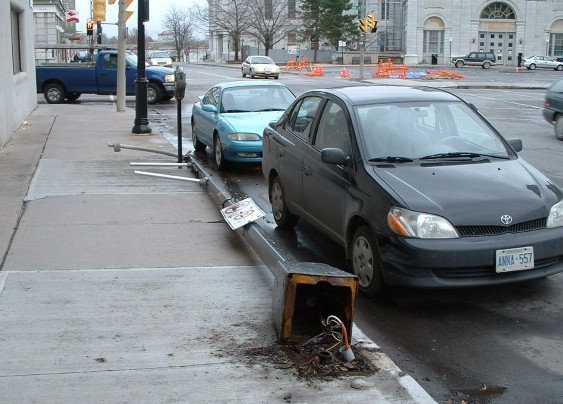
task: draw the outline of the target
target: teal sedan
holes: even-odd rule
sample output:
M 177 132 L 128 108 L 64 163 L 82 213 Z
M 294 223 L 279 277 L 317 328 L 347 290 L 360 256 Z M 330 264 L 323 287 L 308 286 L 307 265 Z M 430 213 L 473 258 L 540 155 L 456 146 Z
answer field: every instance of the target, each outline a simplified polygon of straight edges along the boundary
M 220 83 L 212 87 L 206 94 L 199 97 L 199 101 L 195 103 L 192 109 L 191 125 L 193 146 L 196 152 L 202 152 L 208 147 L 213 150 L 214 159 L 219 170 L 224 168 L 231 162 L 261 163 L 262 159 L 262 137 L 264 128 L 272 121 L 278 120 L 286 109 L 295 100 L 295 95 L 283 84 L 271 81 L 252 82 L 244 81 Z

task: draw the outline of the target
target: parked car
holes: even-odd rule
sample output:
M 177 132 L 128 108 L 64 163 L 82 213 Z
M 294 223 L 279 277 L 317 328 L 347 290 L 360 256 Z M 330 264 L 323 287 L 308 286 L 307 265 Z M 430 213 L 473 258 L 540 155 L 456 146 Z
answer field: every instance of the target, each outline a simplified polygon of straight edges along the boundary
M 270 122 L 278 119 L 295 98 L 294 94 L 283 84 L 271 81 L 261 82 L 236 81 L 221 83 L 214 86 L 205 94 L 199 97 L 199 101 L 193 105 L 191 122 L 193 147 L 197 151 L 202 151 L 209 147 L 213 149 L 215 161 L 219 169 L 225 168 L 228 161 L 256 163 L 260 163 L 262 159 L 262 136 L 265 126 Z
M 172 67 L 172 60 L 168 52 L 164 51 L 152 51 L 147 59 L 147 60 L 151 67 L 152 66 L 157 66 Z
M 258 76 L 267 77 L 265 78 L 272 77 L 278 80 L 280 72 L 280 69 L 270 57 L 264 56 L 250 56 L 242 63 L 241 70 L 243 78 L 249 75 L 251 79 Z
M 495 56 L 493 52 L 471 52 L 465 56 L 461 56 L 452 58 L 452 63 L 455 67 L 460 68 L 466 65 L 471 66 L 480 66 L 485 69 L 487 69 L 496 64 L 496 60 Z
M 542 68 L 551 69 L 559 71 L 563 70 L 563 62 L 558 61 L 550 57 L 546 56 L 534 56 L 530 57 L 523 58 L 522 66 L 527 68 L 529 70 L 533 70 L 537 68 Z
M 274 220 L 280 229 L 293 228 L 301 217 L 343 246 L 352 272 L 359 277 L 360 291 L 373 296 L 386 284 L 405 285 L 417 287 L 457 287 L 500 284 L 539 278 L 563 272 L 563 191 L 552 181 L 517 155 L 523 145 L 520 139 L 506 140 L 474 107 L 453 94 L 438 89 L 395 86 L 359 86 L 307 91 L 300 95 L 277 122 L 270 123 L 264 130 L 262 171 L 267 182 Z
M 50 64 L 36 65 L 36 83 L 37 93 L 43 93 L 47 102 L 54 104 L 61 103 L 67 100 L 72 101 L 76 100 L 83 94 L 117 94 L 117 73 L 118 51 L 101 51 L 96 55 L 95 64 L 86 63 Z M 146 67 L 147 89 L 147 103 L 155 104 L 165 100 L 170 100 L 174 95 L 174 70 L 163 67 Z M 136 94 L 137 62 L 137 56 L 133 54 L 126 54 L 126 79 L 125 88 L 127 96 Z
M 544 117 L 550 124 L 554 125 L 554 131 L 558 140 L 563 140 L 563 79 L 551 85 L 547 90 L 545 98 L 544 107 L 542 111 Z

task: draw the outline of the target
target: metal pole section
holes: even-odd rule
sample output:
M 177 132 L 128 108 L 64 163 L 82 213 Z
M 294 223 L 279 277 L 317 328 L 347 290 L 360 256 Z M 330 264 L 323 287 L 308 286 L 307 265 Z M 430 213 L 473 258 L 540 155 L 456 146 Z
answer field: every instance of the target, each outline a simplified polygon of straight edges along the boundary
M 165 174 L 154 173 L 150 172 L 140 171 L 135 170 L 134 173 L 136 174 L 155 177 L 172 179 L 191 182 L 196 182 L 202 185 L 206 185 L 208 179 L 204 177 L 205 178 L 190 178 L 178 176 L 174 176 Z
M 182 144 L 182 130 L 181 109 L 181 101 L 179 98 L 177 101 L 177 139 L 178 159 L 178 163 L 182 163 L 183 161 Z
M 165 151 L 163 150 L 147 148 L 130 145 L 117 143 L 108 143 L 108 147 L 112 147 L 114 150 L 114 152 L 120 152 L 122 148 L 123 149 L 129 149 L 134 150 L 145 151 L 160 154 L 176 157 L 176 153 Z
M 124 112 L 126 108 L 125 104 L 126 88 L 125 89 L 126 75 L 125 45 L 126 39 L 126 20 L 125 22 L 126 9 L 125 0 L 119 0 L 118 5 L 118 51 L 117 82 L 117 112 Z
M 145 75 L 145 28 L 144 23 L 146 19 L 145 12 L 145 0 L 138 0 L 138 44 L 137 67 L 137 77 L 135 82 L 136 86 L 136 115 L 132 132 L 136 134 L 149 134 L 153 132 L 149 125 L 147 99 L 147 94 L 148 82 Z

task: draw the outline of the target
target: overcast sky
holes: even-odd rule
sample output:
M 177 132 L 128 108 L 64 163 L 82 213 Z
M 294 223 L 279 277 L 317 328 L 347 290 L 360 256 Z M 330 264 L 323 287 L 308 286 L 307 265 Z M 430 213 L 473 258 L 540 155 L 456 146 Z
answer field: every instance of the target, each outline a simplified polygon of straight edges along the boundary
M 155 40 L 157 35 L 164 30 L 163 21 L 170 8 L 174 4 L 179 9 L 186 9 L 195 4 L 207 5 L 207 0 L 145 0 L 149 2 L 149 21 L 145 25 L 145 31 L 147 36 L 152 36 Z M 107 23 L 117 23 L 118 13 L 118 3 L 117 1 L 112 5 L 107 4 L 106 19 L 102 29 L 105 34 L 109 36 L 117 36 L 117 28 Z M 75 5 L 76 9 L 79 13 L 80 22 L 77 26 L 77 31 L 85 32 L 86 28 L 86 23 L 89 19 L 91 14 L 90 8 L 91 0 L 76 0 Z M 138 0 L 134 0 L 128 10 L 136 12 L 127 21 L 127 28 L 137 28 L 137 20 Z

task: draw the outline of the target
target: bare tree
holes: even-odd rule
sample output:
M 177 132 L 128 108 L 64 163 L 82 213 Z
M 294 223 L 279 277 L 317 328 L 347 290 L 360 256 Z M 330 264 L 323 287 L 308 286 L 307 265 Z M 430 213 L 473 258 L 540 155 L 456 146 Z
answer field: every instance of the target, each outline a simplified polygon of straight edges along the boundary
M 188 50 L 189 42 L 192 38 L 193 31 L 195 27 L 194 17 L 195 15 L 193 8 L 184 10 L 179 9 L 173 4 L 169 9 L 163 20 L 164 25 L 167 30 L 171 32 L 178 60 L 180 60 L 183 53 Z
M 249 0 L 254 10 L 254 15 L 249 33 L 257 38 L 263 44 L 265 51 L 265 55 L 269 55 L 269 51 L 276 44 L 286 38 L 288 33 L 294 31 L 298 28 L 293 26 L 292 21 L 288 16 L 288 0 L 274 1 L 276 0 Z
M 239 47 L 241 35 L 251 27 L 255 18 L 255 14 L 252 9 L 254 4 L 252 1 L 244 0 L 231 0 L 227 2 L 220 0 L 208 0 L 210 8 L 200 9 L 199 14 L 200 18 L 208 23 L 211 31 L 226 33 L 232 41 L 234 52 L 234 60 L 239 62 Z

